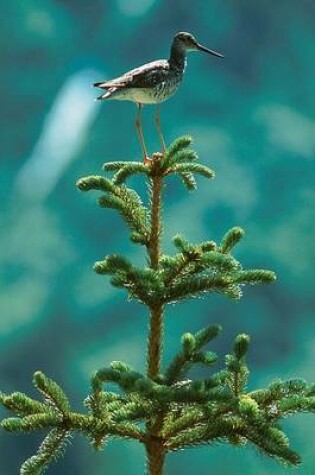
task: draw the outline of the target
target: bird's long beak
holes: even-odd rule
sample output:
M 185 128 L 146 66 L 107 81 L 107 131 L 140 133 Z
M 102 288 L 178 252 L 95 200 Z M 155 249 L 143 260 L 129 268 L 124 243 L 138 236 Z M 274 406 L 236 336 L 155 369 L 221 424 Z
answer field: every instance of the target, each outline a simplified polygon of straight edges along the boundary
M 204 46 L 198 43 L 196 45 L 197 50 L 202 51 L 217 57 L 224 58 L 224 55 L 222 54 L 207 48 Z

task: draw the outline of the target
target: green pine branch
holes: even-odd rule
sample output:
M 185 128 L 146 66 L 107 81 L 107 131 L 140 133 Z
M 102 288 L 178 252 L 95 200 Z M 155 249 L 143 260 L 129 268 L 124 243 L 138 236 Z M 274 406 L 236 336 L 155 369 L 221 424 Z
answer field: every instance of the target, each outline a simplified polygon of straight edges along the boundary
M 28 475 L 43 474 L 49 467 L 53 462 L 57 461 L 59 457 L 63 454 L 67 440 L 68 436 L 67 431 L 52 429 L 48 434 L 43 441 L 38 450 L 37 454 L 33 456 L 24 462 L 22 466 L 20 471 L 20 475 Z
M 149 436 L 142 427 L 143 422 L 152 426 L 158 412 L 163 410 L 165 416 L 159 433 L 166 452 L 192 447 L 202 444 L 210 445 L 217 442 L 225 442 L 243 445 L 249 443 L 254 444 L 260 451 L 289 465 L 300 464 L 300 459 L 288 446 L 289 442 L 278 424 L 279 420 L 298 412 L 315 412 L 315 387 L 301 380 L 279 381 L 272 383 L 268 388 L 246 392 L 249 372 L 246 362 L 249 340 L 247 335 L 238 335 L 234 341 L 233 352 L 227 357 L 225 369 L 220 369 L 203 380 L 195 381 L 184 379 L 194 365 L 204 363 L 210 368 L 219 359 L 215 353 L 207 351 L 203 348 L 216 337 L 222 329 L 218 326 L 210 326 L 193 335 L 189 333 L 182 335 L 182 349 L 175 356 L 157 382 L 138 372 L 122 362 L 113 362 L 110 366 L 96 372 L 91 379 L 91 393 L 85 403 L 87 411 L 82 413 L 72 412 L 65 394 L 58 384 L 40 372 L 35 373 L 33 383 L 45 398 L 43 402 L 32 399 L 22 393 L 1 396 L 1 403 L 18 417 L 11 417 L 2 421 L 2 428 L 10 432 L 27 432 L 48 429 L 48 434 L 41 445 L 37 454 L 24 462 L 21 472 L 33 475 L 41 473 L 62 454 L 65 442 L 72 434 L 79 432 L 85 434 L 91 441 L 95 449 L 100 450 L 110 438 L 120 437 L 146 444 Z M 117 383 L 117 392 L 107 391 L 105 386 L 110 383 Z M 200 359 L 201 354 L 209 356 Z
M 99 190 L 105 192 L 105 195 L 101 196 L 98 202 L 101 207 L 116 209 L 120 214 L 131 231 L 132 232 L 131 237 L 136 236 L 136 240 L 132 239 L 134 242 L 138 242 L 142 244 L 147 244 L 149 231 L 148 216 L 148 210 L 142 204 L 141 198 L 139 196 L 134 190 L 129 189 L 124 185 L 117 185 L 117 179 L 109 179 L 99 176 L 91 176 L 78 180 L 77 188 L 82 191 Z
M 219 244 L 210 239 L 194 244 L 178 233 L 173 239 L 175 254 L 164 254 L 162 248 L 163 221 L 162 216 L 164 186 L 169 175 L 176 175 L 190 191 L 197 188 L 196 175 L 212 179 L 215 173 L 209 168 L 198 163 L 198 156 L 192 148 L 192 137 L 184 136 L 175 140 L 164 154 L 153 154 L 151 162 L 108 162 L 102 168 L 108 176 L 91 176 L 78 180 L 77 187 L 82 191 L 96 190 L 103 193 L 98 202 L 101 207 L 114 209 L 120 214 L 130 231 L 131 242 L 144 245 L 147 263 L 143 268 L 136 265 L 123 255 L 112 254 L 95 263 L 94 269 L 98 274 L 108 276 L 112 285 L 125 290 L 129 296 L 149 308 L 149 326 L 147 348 L 147 368 L 145 373 L 138 372 L 125 363 L 116 361 L 94 373 L 91 378 L 91 389 L 79 412 L 74 412 L 64 391 L 57 383 L 39 371 L 34 374 L 33 383 L 40 394 L 39 401 L 21 392 L 0 395 L 0 402 L 11 414 L 1 422 L 1 427 L 8 432 L 25 433 L 42 430 L 47 434 L 37 452 L 22 465 L 20 473 L 24 475 L 41 475 L 63 454 L 69 437 L 77 433 L 84 435 L 96 450 L 102 450 L 111 439 L 119 438 L 143 444 L 146 450 L 149 475 L 162 475 L 165 458 L 168 452 L 217 443 L 227 443 L 238 446 L 251 444 L 264 454 L 290 466 L 296 466 L 301 462 L 300 457 L 290 447 L 289 441 L 281 427 L 281 421 L 298 413 L 315 412 L 315 385 L 299 379 L 274 381 L 265 388 L 249 389 L 250 370 L 246 361 L 250 340 L 249 335 L 241 334 L 235 338 L 231 352 L 224 359 L 211 350 L 208 345 L 222 332 L 220 325 L 211 325 L 193 334 L 188 332 L 182 336 L 180 349 L 166 366 L 162 367 L 163 331 L 166 304 L 204 296 L 216 292 L 233 299 L 240 299 L 244 285 L 270 284 L 276 280 L 275 273 L 264 269 L 246 269 L 233 254 L 236 245 L 244 236 L 244 230 L 236 226 L 226 232 Z M 138 193 L 125 185 L 127 179 L 138 175 L 146 181 L 149 189 L 147 204 L 143 203 Z M 191 374 L 196 365 L 206 367 L 206 376 L 199 380 L 192 379 Z

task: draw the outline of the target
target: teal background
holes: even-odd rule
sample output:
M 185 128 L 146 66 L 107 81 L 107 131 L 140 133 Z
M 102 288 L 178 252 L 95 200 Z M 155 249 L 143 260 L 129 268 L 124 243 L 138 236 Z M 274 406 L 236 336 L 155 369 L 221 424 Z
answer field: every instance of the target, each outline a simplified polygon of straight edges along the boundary
M 95 103 L 92 82 L 116 76 L 151 59 L 167 57 L 173 33 L 184 30 L 194 33 L 200 42 L 227 55 L 225 61 L 201 54 L 190 54 L 184 82 L 176 96 L 162 106 L 163 129 L 168 143 L 181 134 L 191 133 L 202 162 L 217 171 L 213 183 L 199 178 L 199 191 L 188 195 L 179 182 L 170 179 L 165 192 L 165 250 L 171 250 L 170 237 L 179 231 L 192 240 L 220 239 L 227 229 L 238 224 L 248 232 L 235 254 L 248 267 L 265 267 L 276 271 L 279 279 L 273 286 L 246 288 L 241 302 L 226 301 L 222 296 L 213 296 L 168 308 L 165 339 L 165 361 L 176 351 L 181 334 L 215 322 L 223 325 L 223 334 L 212 347 L 222 355 L 230 350 L 233 337 L 240 332 L 250 333 L 253 342 L 248 360 L 252 370 L 250 388 L 262 387 L 276 377 L 314 379 L 315 338 L 314 309 L 314 153 L 315 149 L 314 96 L 315 70 L 315 6 L 313 0 L 214 1 L 101 0 L 12 0 L 1 3 L 0 26 L 1 80 L 1 119 L 0 348 L 1 391 L 19 390 L 35 395 L 30 382 L 33 372 L 39 368 L 62 384 L 77 410 L 88 393 L 90 372 L 114 360 L 123 360 L 142 371 L 145 366 L 146 311 L 139 303 L 127 303 L 124 293 L 110 287 L 107 280 L 93 273 L 92 263 L 113 252 L 121 252 L 138 262 L 144 262 L 141 248 L 131 244 L 119 216 L 95 206 L 96 194 L 80 194 L 73 185 L 79 177 L 100 172 L 103 161 L 140 159 L 140 151 L 133 123 L 136 110 L 132 103 Z M 251 447 L 236 449 L 221 445 L 190 450 L 168 456 L 166 474 L 205 474 L 283 475 L 292 472 L 257 454 Z M 112 441 L 100 455 L 93 452 L 87 441 L 78 435 L 67 449 L 65 457 L 49 470 L 51 474 L 138 475 L 144 471 L 144 450 L 133 443 Z M 284 423 L 294 448 L 301 453 L 304 463 L 294 474 L 315 474 L 314 417 L 300 415 Z M 15 475 L 21 462 L 34 453 L 43 435 L 23 436 L 0 434 L 0 475 Z M 159 149 L 153 123 L 153 107 L 144 109 L 145 134 L 150 152 Z M 144 189 L 140 179 L 130 184 Z

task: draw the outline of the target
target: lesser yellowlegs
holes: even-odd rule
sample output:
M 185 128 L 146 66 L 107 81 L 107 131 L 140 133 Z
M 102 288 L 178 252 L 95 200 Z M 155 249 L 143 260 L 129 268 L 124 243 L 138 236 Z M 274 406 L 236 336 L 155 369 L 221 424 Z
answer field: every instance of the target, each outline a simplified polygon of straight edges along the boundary
M 194 36 L 186 32 L 179 32 L 174 37 L 172 42 L 169 60 L 164 59 L 151 62 L 127 72 L 121 76 L 107 81 L 94 83 L 94 86 L 106 90 L 96 99 L 103 100 L 128 100 L 136 103 L 138 108 L 135 124 L 139 137 L 145 164 L 150 160 L 148 155 L 143 133 L 141 121 L 141 112 L 143 104 L 157 104 L 157 108 L 155 116 L 155 122 L 162 147 L 163 153 L 166 148 L 164 139 L 161 128 L 160 115 L 158 104 L 170 98 L 177 90 L 182 80 L 185 70 L 187 62 L 187 53 L 193 51 L 202 51 L 221 58 L 223 55 L 207 48 L 198 43 Z

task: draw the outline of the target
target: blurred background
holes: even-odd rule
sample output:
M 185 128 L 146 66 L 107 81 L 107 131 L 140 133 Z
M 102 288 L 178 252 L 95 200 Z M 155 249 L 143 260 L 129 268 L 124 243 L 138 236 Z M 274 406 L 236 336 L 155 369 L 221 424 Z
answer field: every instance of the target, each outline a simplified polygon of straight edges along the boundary
M 315 338 L 314 303 L 314 179 L 315 121 L 314 85 L 315 3 L 311 0 L 241 1 L 117 0 L 13 0 L 1 2 L 0 29 L 1 80 L 1 128 L 0 339 L 1 391 L 24 391 L 35 396 L 31 383 L 32 373 L 39 368 L 62 385 L 78 411 L 89 390 L 89 374 L 113 360 L 123 360 L 142 371 L 145 367 L 147 316 L 144 308 L 135 302 L 127 303 L 125 293 L 110 287 L 108 281 L 92 272 L 92 263 L 115 251 L 141 261 L 143 249 L 128 242 L 128 234 L 116 213 L 96 207 L 97 194 L 79 194 L 74 183 L 81 176 L 100 173 L 103 161 L 140 159 L 140 149 L 133 123 L 136 109 L 131 102 L 94 103 L 93 82 L 119 75 L 127 70 L 154 59 L 168 57 L 172 35 L 178 31 L 191 31 L 201 43 L 226 55 L 225 61 L 201 54 L 190 55 L 184 82 L 176 96 L 162 106 L 163 130 L 168 143 L 181 134 L 192 133 L 201 161 L 216 171 L 215 181 L 199 180 L 198 192 L 188 194 L 179 182 L 170 179 L 165 192 L 165 250 L 172 251 L 170 237 L 179 231 L 192 241 L 218 239 L 232 226 L 244 226 L 247 235 L 235 252 L 245 267 L 263 267 L 277 271 L 278 280 L 273 286 L 246 288 L 241 302 L 228 301 L 222 296 L 213 296 L 169 308 L 166 320 L 165 361 L 175 353 L 182 332 L 197 330 L 210 323 L 221 323 L 224 331 L 213 347 L 222 355 L 230 350 L 233 338 L 239 332 L 249 333 L 253 339 L 249 360 L 252 371 L 250 388 L 262 387 L 276 377 L 314 379 Z M 291 471 L 259 455 L 250 447 L 235 449 L 224 445 L 181 452 L 168 457 L 166 474 L 287 474 Z M 62 459 L 49 474 L 138 475 L 144 471 L 144 450 L 133 442 L 111 442 L 101 455 L 93 452 L 87 441 L 78 435 Z M 304 465 L 293 473 L 307 475 L 315 474 L 314 417 L 300 415 L 284 423 L 294 448 L 303 456 Z M 0 433 L 0 474 L 15 475 L 22 461 L 34 453 L 43 435 L 21 436 Z M 149 151 L 157 151 L 159 146 L 153 123 L 154 107 L 144 109 L 144 127 Z M 143 190 L 141 180 L 129 183 Z

